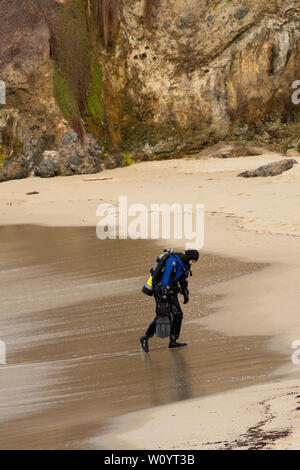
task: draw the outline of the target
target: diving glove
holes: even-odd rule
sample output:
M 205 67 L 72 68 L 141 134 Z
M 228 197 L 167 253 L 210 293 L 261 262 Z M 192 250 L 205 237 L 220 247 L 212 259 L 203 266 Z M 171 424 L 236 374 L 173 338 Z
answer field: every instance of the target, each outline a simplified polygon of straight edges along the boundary
M 189 301 L 189 291 L 187 288 L 183 290 L 183 292 L 184 302 L 182 303 L 187 304 Z

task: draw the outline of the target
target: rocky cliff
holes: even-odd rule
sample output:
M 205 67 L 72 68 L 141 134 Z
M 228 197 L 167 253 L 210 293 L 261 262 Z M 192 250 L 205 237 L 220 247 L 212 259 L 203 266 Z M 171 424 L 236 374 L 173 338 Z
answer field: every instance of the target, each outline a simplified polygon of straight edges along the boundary
M 284 149 L 300 143 L 299 108 L 292 103 L 292 82 L 300 78 L 300 0 L 289 1 L 275 0 L 152 0 L 0 0 L 0 79 L 6 84 L 6 104 L 0 108 L 0 180 L 24 176 L 33 172 L 41 176 L 99 171 L 103 166 L 110 167 L 130 164 L 133 159 L 148 159 L 195 154 L 208 145 L 221 140 L 244 140 Z

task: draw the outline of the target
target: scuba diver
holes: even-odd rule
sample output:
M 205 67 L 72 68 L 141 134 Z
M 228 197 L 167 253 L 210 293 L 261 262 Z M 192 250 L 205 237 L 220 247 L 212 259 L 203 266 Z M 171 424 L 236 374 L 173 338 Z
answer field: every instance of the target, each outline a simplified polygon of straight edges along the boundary
M 150 271 L 151 275 L 142 290 L 147 295 L 154 295 L 156 303 L 156 317 L 150 324 L 144 336 L 139 339 L 144 352 L 149 353 L 148 341 L 155 334 L 161 338 L 170 337 L 169 348 L 180 348 L 188 344 L 178 342 L 182 325 L 183 313 L 178 298 L 179 293 L 183 294 L 184 304 L 188 303 L 189 299 L 188 280 L 188 276 L 192 275 L 191 268 L 199 259 L 199 252 L 196 250 L 189 249 L 182 253 L 174 253 L 173 250 L 165 250 L 166 253 L 157 258 L 157 263 Z

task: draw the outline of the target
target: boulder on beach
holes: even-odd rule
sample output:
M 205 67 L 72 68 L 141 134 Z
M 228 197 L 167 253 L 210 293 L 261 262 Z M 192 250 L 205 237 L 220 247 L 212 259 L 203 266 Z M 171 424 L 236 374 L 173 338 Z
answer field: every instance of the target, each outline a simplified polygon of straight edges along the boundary
M 197 157 L 197 159 L 220 158 L 235 158 L 249 156 L 260 155 L 264 153 L 264 149 L 263 149 L 249 145 L 244 145 L 243 143 L 225 142 L 222 141 L 202 151 Z
M 236 176 L 247 178 L 252 177 L 261 177 L 276 176 L 281 174 L 286 171 L 290 170 L 294 165 L 298 163 L 295 159 L 286 159 L 280 161 L 274 162 L 260 167 L 252 171 L 245 171 Z
M 291 148 L 287 150 L 286 155 L 289 156 L 294 156 L 299 157 L 300 155 L 299 151 L 295 148 Z
M 44 178 L 48 178 L 56 176 L 67 176 L 85 174 L 93 174 L 101 171 L 101 166 L 99 160 L 98 154 L 92 155 L 84 153 L 75 152 L 70 156 L 62 152 L 54 151 L 45 151 L 42 156 L 42 160 L 35 170 L 35 175 Z
M 38 176 L 42 178 L 48 178 L 53 177 L 59 175 L 59 169 L 58 162 L 54 160 L 43 160 L 38 166 L 35 171 L 35 176 Z

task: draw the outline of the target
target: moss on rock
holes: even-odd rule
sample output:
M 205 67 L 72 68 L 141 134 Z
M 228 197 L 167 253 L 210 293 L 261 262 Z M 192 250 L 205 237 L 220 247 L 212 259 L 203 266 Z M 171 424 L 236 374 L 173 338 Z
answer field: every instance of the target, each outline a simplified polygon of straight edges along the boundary
M 122 155 L 123 162 L 122 162 L 124 166 L 129 166 L 133 163 L 133 159 L 131 154 L 130 153 L 126 153 L 124 152 L 120 155 Z
M 90 84 L 87 101 L 88 110 L 91 116 L 95 122 L 100 122 L 103 118 L 103 108 L 101 100 L 102 92 L 102 73 L 100 65 L 98 63 L 94 63 L 91 65 Z
M 73 92 L 67 77 L 65 73 L 62 72 L 58 65 L 57 65 L 55 70 L 54 83 L 55 96 L 58 103 L 63 116 L 70 123 L 72 119 L 81 117 L 76 98 Z
M 102 72 L 93 46 L 92 29 L 93 25 L 86 19 L 86 0 L 71 0 L 66 4 L 61 4 L 57 9 L 54 24 L 52 24 L 51 50 L 55 63 L 55 76 L 54 81 L 55 95 L 62 113 L 65 118 L 79 135 L 83 137 L 82 119 L 87 120 L 89 124 L 101 127 L 101 120 L 103 116 L 102 99 Z

